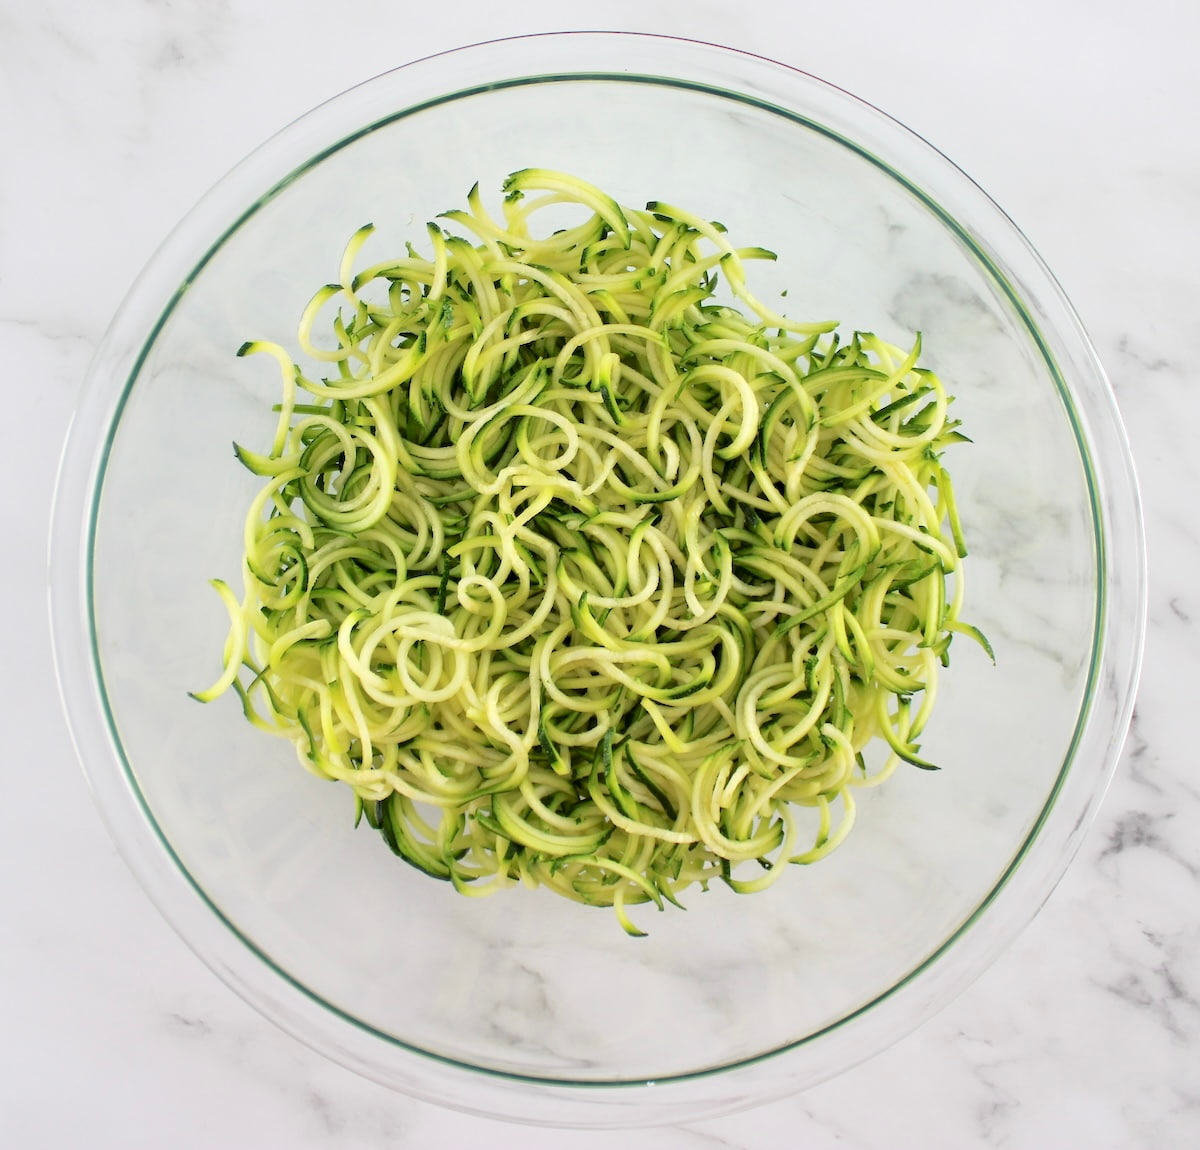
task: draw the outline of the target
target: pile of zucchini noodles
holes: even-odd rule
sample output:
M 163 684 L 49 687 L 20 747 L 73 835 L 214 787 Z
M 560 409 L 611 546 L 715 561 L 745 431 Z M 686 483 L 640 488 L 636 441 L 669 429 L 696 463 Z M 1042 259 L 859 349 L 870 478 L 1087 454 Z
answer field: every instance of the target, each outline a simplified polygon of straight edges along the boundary
M 840 339 L 833 323 L 796 323 L 766 307 L 747 290 L 743 261 L 773 255 L 731 245 L 723 227 L 661 202 L 631 211 L 577 177 L 529 168 L 508 177 L 499 219 L 471 191 L 467 207 L 428 225 L 429 250 L 354 271 L 371 226 L 351 237 L 336 282 L 321 288 L 301 318 L 299 346 L 328 376 L 311 379 L 280 345 L 250 342 L 240 352 L 275 356 L 283 374 L 277 429 L 265 455 L 237 446 L 238 459 L 264 482 L 244 521 L 244 595 L 214 579 L 231 617 L 223 672 L 201 701 L 235 688 L 253 724 L 293 742 L 306 768 L 352 787 L 359 812 L 407 862 L 473 896 L 521 882 L 614 910 L 631 935 L 627 903 L 677 901 L 681 889 L 720 877 L 739 893 L 761 890 L 780 877 L 783 862 L 812 863 L 834 850 L 853 825 L 855 788 L 880 783 L 901 760 L 928 769 L 916 742 L 932 711 L 953 631 L 978 632 L 960 622 L 962 537 L 941 449 L 962 439 L 937 376 L 917 366 L 920 338 L 906 351 L 864 332 Z M 550 235 L 534 221 L 546 209 L 579 217 Z M 876 738 L 884 753 L 871 769 L 862 752 Z

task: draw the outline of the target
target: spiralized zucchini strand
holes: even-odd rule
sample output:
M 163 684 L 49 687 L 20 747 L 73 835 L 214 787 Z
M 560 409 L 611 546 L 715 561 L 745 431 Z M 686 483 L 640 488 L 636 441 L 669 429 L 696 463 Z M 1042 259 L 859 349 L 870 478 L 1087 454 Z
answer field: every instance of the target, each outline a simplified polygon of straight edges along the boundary
M 955 631 L 986 639 L 961 620 L 963 536 L 941 450 L 962 437 L 939 379 L 917 365 L 920 337 L 906 350 L 867 333 L 784 319 L 748 292 L 744 260 L 772 253 L 733 246 L 722 227 L 660 202 L 633 211 L 574 176 L 528 168 L 505 181 L 502 213 L 487 213 L 476 187 L 464 209 L 427 226 L 431 249 L 353 271 L 372 228 L 354 234 L 331 282 L 305 308 L 296 342 L 325 375 L 312 379 L 279 344 L 248 342 L 239 353 L 274 358 L 284 386 L 267 454 L 236 446 L 238 459 L 265 483 L 247 511 L 242 598 L 215 582 L 232 620 L 221 676 L 196 698 L 206 702 L 233 686 L 254 725 L 292 741 L 305 768 L 353 789 L 358 811 L 402 859 L 472 895 L 523 883 L 615 910 L 622 927 L 637 936 L 628 905 L 676 903 L 683 889 L 719 878 L 741 893 L 777 882 L 786 862 L 816 862 L 843 841 L 855 818 L 854 788 L 877 785 L 902 762 L 931 769 L 918 744 Z M 547 209 L 579 217 L 559 231 L 537 227 Z

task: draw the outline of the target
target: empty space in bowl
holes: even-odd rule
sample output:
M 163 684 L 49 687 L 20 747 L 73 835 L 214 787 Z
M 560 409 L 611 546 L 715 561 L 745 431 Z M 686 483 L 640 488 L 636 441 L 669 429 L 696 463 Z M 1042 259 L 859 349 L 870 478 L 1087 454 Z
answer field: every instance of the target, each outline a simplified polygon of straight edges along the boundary
M 1052 796 L 1070 755 L 1091 675 L 1097 602 L 1096 538 L 1085 461 L 1071 414 L 1025 316 L 975 247 L 894 173 L 825 131 L 739 97 L 637 78 L 532 82 L 448 100 L 379 124 L 310 164 L 233 228 L 176 298 L 130 384 L 98 495 L 92 574 L 96 650 L 115 735 L 148 817 L 212 907 L 278 972 L 334 1011 L 394 1042 L 498 1072 L 583 1081 L 658 1079 L 736 1062 L 808 1038 L 881 997 L 951 941 L 1004 878 Z M 527 165 L 571 171 L 632 205 L 659 198 L 725 223 L 735 244 L 770 247 L 779 261 L 748 264 L 751 290 L 800 319 L 835 319 L 906 345 L 921 331 L 926 365 L 940 372 L 970 439 L 949 457 L 969 548 L 966 617 L 990 636 L 998 665 L 960 636 L 924 746 L 939 774 L 903 766 L 883 787 L 863 794 L 856 830 L 827 861 L 792 870 L 764 894 L 739 898 L 726 888 L 685 892 L 686 912 L 634 908 L 648 939 L 625 938 L 611 914 L 524 889 L 471 900 L 401 864 L 369 830 L 354 831 L 351 793 L 304 773 L 291 746 L 250 728 L 232 694 L 205 708 L 186 695 L 209 684 L 219 666 L 226 615 L 206 581 L 216 575 L 239 587 L 242 517 L 259 483 L 233 460 L 231 440 L 262 451 L 273 431 L 279 373 L 269 358 L 235 359 L 243 340 L 273 339 L 294 350 L 297 319 L 315 288 L 335 278 L 342 246 L 360 224 L 375 223 L 364 263 L 424 246 L 426 220 L 462 203 L 474 182 L 494 206 L 505 174 Z

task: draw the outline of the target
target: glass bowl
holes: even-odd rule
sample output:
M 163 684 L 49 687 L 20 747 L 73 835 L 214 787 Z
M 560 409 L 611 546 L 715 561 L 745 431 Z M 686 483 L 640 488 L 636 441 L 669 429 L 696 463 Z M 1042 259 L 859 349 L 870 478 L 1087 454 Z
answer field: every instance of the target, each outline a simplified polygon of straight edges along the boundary
M 75 741 L 102 816 L 147 892 L 196 953 L 263 1014 L 329 1057 L 395 1089 L 468 1111 L 533 1122 L 609 1127 L 705 1117 L 802 1089 L 852 1066 L 919 1024 L 976 976 L 1033 916 L 1077 849 L 1114 769 L 1132 705 L 1143 631 L 1144 557 L 1134 473 L 1111 390 L 1074 312 L 1028 242 L 986 195 L 937 151 L 884 114 L 806 73 L 715 46 L 654 36 L 580 33 L 526 37 L 469 47 L 404 66 L 342 94 L 274 136 L 209 192 L 164 243 L 126 298 L 92 364 L 64 453 L 52 529 L 51 606 L 61 687 Z M 798 318 L 831 318 L 904 345 L 923 332 L 924 362 L 944 379 L 974 446 L 958 448 L 951 464 L 970 554 L 966 616 L 992 639 L 997 661 L 960 639 L 924 746 L 941 773 L 905 769 L 862 797 L 855 832 L 819 865 L 792 868 L 765 893 L 743 898 L 720 885 L 647 922 L 649 937 L 628 939 L 609 914 L 525 888 L 472 900 L 394 860 L 377 834 L 354 830 L 351 793 L 299 770 L 291 746 L 252 730 L 232 694 L 205 708 L 187 696 L 213 679 L 227 620 L 208 578 L 238 579 L 243 513 L 259 482 L 233 461 L 229 441 L 259 443 L 272 422 L 278 374 L 234 353 L 245 339 L 274 339 L 288 347 L 312 289 L 334 276 L 344 241 L 367 220 L 377 225 L 371 251 L 392 256 L 477 183 L 493 204 L 505 174 L 530 165 L 576 173 L 629 204 L 662 199 L 724 223 L 738 244 L 769 246 L 779 260 L 751 266 L 751 288 Z

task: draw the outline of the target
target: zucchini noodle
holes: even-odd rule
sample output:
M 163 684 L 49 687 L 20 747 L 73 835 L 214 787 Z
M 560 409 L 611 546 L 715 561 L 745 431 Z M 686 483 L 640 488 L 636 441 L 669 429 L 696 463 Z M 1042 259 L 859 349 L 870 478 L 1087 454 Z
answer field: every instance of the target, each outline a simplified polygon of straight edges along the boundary
M 354 271 L 371 226 L 351 237 L 338 274 L 304 309 L 297 343 L 326 375 L 314 379 L 277 343 L 247 342 L 238 353 L 273 356 L 283 375 L 274 439 L 266 455 L 235 445 L 236 457 L 264 483 L 244 522 L 243 596 L 214 581 L 231 619 L 221 674 L 201 702 L 233 689 L 256 727 L 293 742 L 306 769 L 352 788 L 358 812 L 403 860 L 473 896 L 521 883 L 615 910 L 624 930 L 637 936 L 628 905 L 678 903 L 683 889 L 719 878 L 741 893 L 777 882 L 785 863 L 815 863 L 844 840 L 855 819 L 854 789 L 879 784 L 902 762 L 933 770 L 918 746 L 955 631 L 983 638 L 961 620 L 963 539 L 941 450 L 963 439 L 938 376 L 917 366 L 921 339 L 905 350 L 863 331 L 842 337 L 833 323 L 796 323 L 768 309 L 747 291 L 745 261 L 774 257 L 762 248 L 734 248 L 722 227 L 658 201 L 633 211 L 573 176 L 527 168 L 507 178 L 499 219 L 470 191 L 467 208 L 428 225 L 430 250 Z M 548 209 L 579 217 L 562 231 L 534 227 Z

